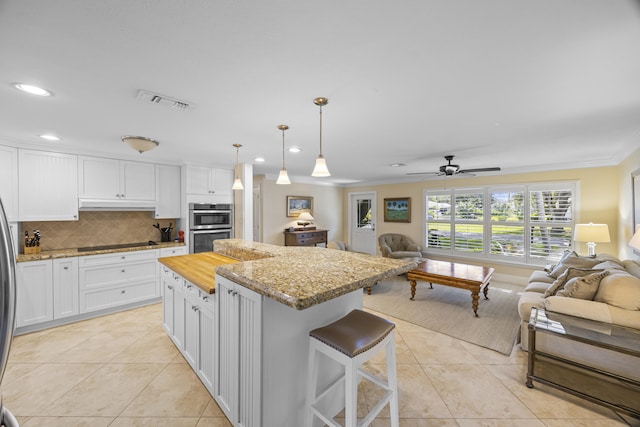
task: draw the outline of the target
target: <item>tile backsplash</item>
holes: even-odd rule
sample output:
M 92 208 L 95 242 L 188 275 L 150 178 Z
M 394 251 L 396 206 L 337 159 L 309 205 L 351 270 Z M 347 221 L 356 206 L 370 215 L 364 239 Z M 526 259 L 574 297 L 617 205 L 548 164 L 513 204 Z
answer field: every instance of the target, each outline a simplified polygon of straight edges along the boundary
M 145 242 L 149 240 L 160 242 L 162 233 L 153 224 L 159 224 L 161 228 L 168 227 L 171 222 L 173 226 L 172 239 L 177 236 L 176 219 L 166 219 L 158 220 L 152 217 L 152 213 L 148 211 L 86 211 L 79 213 L 79 221 L 57 221 L 25 222 L 21 223 L 22 236 L 18 239 L 21 253 L 23 252 L 24 232 L 28 231 L 31 237 L 35 229 L 39 229 L 41 233 L 40 245 L 42 250 L 50 250 L 140 242 Z

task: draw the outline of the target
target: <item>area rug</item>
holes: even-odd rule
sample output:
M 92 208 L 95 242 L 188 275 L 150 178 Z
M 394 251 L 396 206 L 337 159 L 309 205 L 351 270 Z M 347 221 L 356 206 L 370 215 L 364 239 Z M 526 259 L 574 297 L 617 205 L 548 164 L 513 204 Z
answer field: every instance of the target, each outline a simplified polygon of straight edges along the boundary
M 471 295 L 469 291 L 435 284 L 431 290 L 428 283 L 422 282 L 417 283 L 415 299 L 410 301 L 410 284 L 403 275 L 383 281 L 372 287 L 371 295 L 364 295 L 364 307 L 473 344 L 488 348 L 507 355 L 511 353 L 519 329 L 520 319 L 517 311 L 518 287 L 491 282 L 487 301 L 481 293 L 478 310 L 478 317 L 474 316 L 471 304 Z

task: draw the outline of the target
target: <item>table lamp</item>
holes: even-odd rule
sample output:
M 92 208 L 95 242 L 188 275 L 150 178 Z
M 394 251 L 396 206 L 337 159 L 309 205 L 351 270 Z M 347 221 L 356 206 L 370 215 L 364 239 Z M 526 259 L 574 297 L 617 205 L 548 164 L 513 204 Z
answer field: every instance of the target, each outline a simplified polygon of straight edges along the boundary
M 640 228 L 639 226 L 637 230 L 628 243 L 629 246 L 636 250 L 640 250 Z
M 309 212 L 303 212 L 299 214 L 297 224 L 303 226 L 303 228 L 307 228 L 305 227 L 311 223 L 309 222 L 315 220 Z
M 578 242 L 587 242 L 588 252 L 588 256 L 595 256 L 595 252 L 596 242 L 610 242 L 610 236 L 607 224 L 599 224 L 589 223 L 587 224 L 576 224 L 574 232 L 574 240 Z

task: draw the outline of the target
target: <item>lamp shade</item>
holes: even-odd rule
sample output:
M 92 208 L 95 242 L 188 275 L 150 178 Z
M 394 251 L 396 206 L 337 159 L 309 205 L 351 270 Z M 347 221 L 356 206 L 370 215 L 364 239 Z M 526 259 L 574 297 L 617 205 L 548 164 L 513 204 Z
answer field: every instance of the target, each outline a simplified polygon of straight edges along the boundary
M 637 250 L 640 250 L 640 227 L 639 227 L 628 243 L 628 245 Z
M 576 224 L 574 234 L 574 240 L 580 242 L 610 242 L 610 237 L 608 228 L 608 224 L 599 224 L 590 223 L 586 224 Z
M 312 173 L 312 176 L 317 177 L 327 177 L 331 175 L 329 171 L 327 166 L 326 159 L 321 155 L 319 155 L 316 159 L 316 161 L 314 169 Z
M 303 212 L 301 213 L 300 213 L 297 219 L 300 220 L 309 221 L 313 221 L 314 219 L 312 215 L 308 212 Z

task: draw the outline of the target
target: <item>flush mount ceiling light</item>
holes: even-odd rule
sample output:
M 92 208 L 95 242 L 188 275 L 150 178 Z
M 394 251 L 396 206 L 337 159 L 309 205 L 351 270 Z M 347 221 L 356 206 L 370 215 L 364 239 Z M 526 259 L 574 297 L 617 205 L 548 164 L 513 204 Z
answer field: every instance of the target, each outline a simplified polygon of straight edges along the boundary
M 51 134 L 42 134 L 38 136 L 41 138 L 50 141 L 60 141 L 61 139 L 61 138 L 55 135 Z
M 51 96 L 52 92 L 36 86 L 17 82 L 13 82 L 12 86 L 21 91 L 31 94 L 44 97 Z
M 326 161 L 323 155 L 322 150 L 322 107 L 328 104 L 328 99 L 320 97 L 313 100 L 314 104 L 318 105 L 320 109 L 320 149 L 319 156 L 317 157 L 314 169 L 311 175 L 315 177 L 327 177 L 331 175 L 327 167 Z
M 150 150 L 157 147 L 159 144 L 159 142 L 153 139 L 145 137 L 139 136 L 124 136 L 120 139 L 130 147 L 135 150 L 142 154 L 142 153 Z
M 237 144 L 233 144 L 233 145 L 236 149 L 236 163 L 234 171 L 235 178 L 232 186 L 232 190 L 242 190 L 244 189 L 243 185 L 239 176 L 239 149 L 243 145 L 235 143 Z
M 280 171 L 276 184 L 286 185 L 291 183 L 285 165 L 285 132 L 289 127 L 286 125 L 279 125 L 278 127 L 282 132 L 282 168 Z
M 292 153 L 298 153 L 302 151 L 301 147 L 293 146 L 291 147 L 290 147 L 288 151 Z

